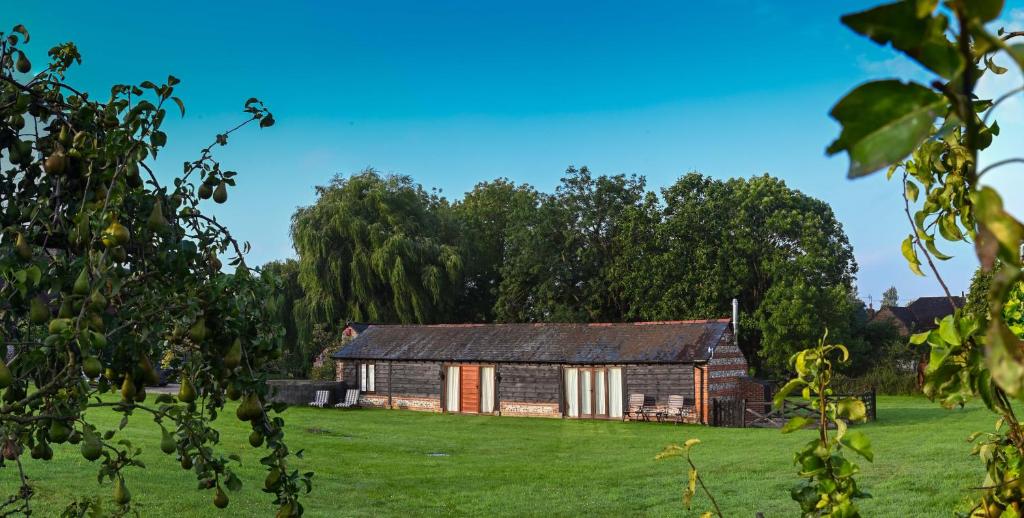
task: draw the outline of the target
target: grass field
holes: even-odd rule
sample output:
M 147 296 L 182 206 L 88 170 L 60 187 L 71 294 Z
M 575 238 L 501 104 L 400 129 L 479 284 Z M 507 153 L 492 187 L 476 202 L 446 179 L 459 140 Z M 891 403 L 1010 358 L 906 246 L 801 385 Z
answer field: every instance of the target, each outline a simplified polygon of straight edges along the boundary
M 298 469 L 316 471 L 314 493 L 306 499 L 307 516 L 432 515 L 623 515 L 696 516 L 708 503 L 699 496 L 691 514 L 681 508 L 681 489 L 685 476 L 683 462 L 652 460 L 664 445 L 698 436 L 704 443 L 694 452 L 698 464 L 727 516 L 751 517 L 758 509 L 770 517 L 796 515 L 787 490 L 795 482 L 791 452 L 814 435 L 812 430 L 784 436 L 776 430 L 715 428 L 655 424 L 427 414 L 407 411 L 365 410 L 346 411 L 293 408 L 285 412 L 292 446 L 306 450 Z M 964 441 L 971 430 L 990 430 L 994 420 L 979 406 L 949 412 L 919 397 L 879 397 L 878 422 L 861 426 L 874 442 L 875 464 L 862 462 L 861 486 L 876 496 L 861 505 L 865 516 L 951 516 L 950 510 L 980 478 L 981 466 Z M 173 458 L 158 452 L 159 430 L 140 415 L 124 433 L 145 446 L 147 470 L 136 470 L 126 477 L 142 516 L 266 516 L 270 514 L 255 451 L 247 443 L 247 428 L 232 418 L 223 421 L 224 450 L 244 457 L 240 473 L 247 484 L 224 512 L 211 507 L 212 492 L 198 492 L 192 474 L 182 472 Z M 97 486 L 94 465 L 82 459 L 74 446 L 55 446 L 55 462 L 27 461 L 27 468 L 37 489 L 36 516 L 55 516 L 75 494 L 93 490 L 109 497 L 110 485 Z M 7 496 L 17 477 L 11 468 L 0 469 L 0 489 Z M 112 428 L 118 420 L 105 408 L 93 418 Z

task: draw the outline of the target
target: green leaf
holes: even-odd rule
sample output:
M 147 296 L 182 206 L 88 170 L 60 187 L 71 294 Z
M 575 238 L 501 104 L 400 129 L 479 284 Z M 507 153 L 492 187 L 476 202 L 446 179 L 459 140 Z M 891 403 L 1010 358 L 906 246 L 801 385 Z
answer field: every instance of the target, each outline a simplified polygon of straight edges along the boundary
M 959 346 L 962 342 L 958 332 L 952 315 L 950 315 L 942 319 L 939 326 L 939 336 L 948 344 Z
M 176 97 L 171 97 L 171 100 L 176 103 L 180 110 L 182 118 L 185 114 L 185 107 L 183 102 L 180 98 Z
M 1024 226 L 1003 209 L 1002 199 L 996 191 L 990 187 L 986 186 L 970 195 L 975 208 L 976 218 L 988 238 L 993 238 L 998 245 L 996 252 L 1000 259 L 1014 265 L 1020 265 L 1020 245 L 1024 235 Z M 981 262 L 985 263 L 988 258 L 983 257 Z
M 865 404 L 860 399 L 854 398 L 843 398 L 837 402 L 837 413 L 841 416 L 846 418 L 852 422 L 860 422 L 866 420 L 867 417 Z
M 667 446 L 661 452 L 656 455 L 655 460 L 660 460 L 673 457 L 680 456 L 684 454 L 684 449 L 676 444 L 671 445 Z
M 776 408 L 780 408 L 788 395 L 798 388 L 804 386 L 806 383 L 802 380 L 798 378 L 794 378 L 785 384 L 775 395 L 773 399 L 773 403 Z
M 920 345 L 925 343 L 928 339 L 931 332 L 929 330 L 924 332 L 918 333 L 911 335 L 910 340 L 909 338 L 909 343 L 913 345 Z
M 698 474 L 697 470 L 691 467 L 688 474 L 688 484 L 686 489 L 684 492 L 684 501 L 685 505 L 689 510 L 696 488 Z
M 916 202 L 918 198 L 919 192 L 919 188 L 915 183 L 908 180 L 905 186 L 905 194 L 906 198 L 912 202 Z
M 907 261 L 912 271 L 919 276 L 924 276 L 924 274 L 920 268 L 920 262 L 913 244 L 914 235 L 910 235 L 902 242 L 901 251 L 904 257 Z
M 1004 0 L 969 0 L 957 4 L 962 6 L 969 18 L 973 18 L 983 23 L 991 21 L 998 18 L 1003 9 Z
M 845 25 L 881 45 L 891 44 L 895 48 L 946 79 L 953 79 L 963 68 L 963 60 L 959 54 L 956 46 L 948 40 L 945 34 L 948 27 L 948 19 L 942 14 L 931 16 L 932 8 L 926 11 L 914 2 L 901 1 L 882 5 L 869 10 L 844 16 L 840 19 Z
M 947 102 L 944 97 L 917 83 L 903 83 L 894 79 L 867 83 L 855 88 L 834 106 L 829 114 L 843 126 L 840 136 L 826 149 L 829 156 L 846 150 L 850 158 L 848 176 L 852 178 L 871 174 L 904 158 L 932 133 L 935 117 L 944 110 Z
M 788 421 L 781 429 L 782 434 L 787 434 L 797 430 L 803 429 L 806 426 L 814 422 L 812 419 L 802 416 L 795 416 Z
M 945 261 L 953 257 L 952 256 L 945 254 L 938 250 L 934 243 L 934 239 L 925 239 L 924 241 L 927 249 L 936 259 Z
M 845 446 L 851 449 L 870 462 L 873 462 L 873 453 L 870 441 L 866 435 L 859 431 L 855 430 L 850 430 L 844 436 L 840 442 Z

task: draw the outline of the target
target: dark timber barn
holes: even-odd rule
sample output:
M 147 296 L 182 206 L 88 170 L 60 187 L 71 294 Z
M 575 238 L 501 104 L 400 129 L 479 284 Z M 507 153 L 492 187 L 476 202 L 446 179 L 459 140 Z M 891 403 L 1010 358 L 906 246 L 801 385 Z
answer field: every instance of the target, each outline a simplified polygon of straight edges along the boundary
M 714 398 L 740 397 L 740 378 L 747 374 L 747 364 L 734 339 L 734 330 L 729 319 L 604 324 L 558 324 L 371 325 L 357 333 L 347 328 L 345 334 L 357 336 L 333 356 L 337 361 L 338 380 L 361 390 L 360 403 L 364 406 L 432 411 L 524 416 L 621 419 L 627 410 L 629 394 L 641 393 L 659 409 L 666 407 L 670 396 L 681 396 L 697 410 L 689 420 L 707 423 L 709 403 Z

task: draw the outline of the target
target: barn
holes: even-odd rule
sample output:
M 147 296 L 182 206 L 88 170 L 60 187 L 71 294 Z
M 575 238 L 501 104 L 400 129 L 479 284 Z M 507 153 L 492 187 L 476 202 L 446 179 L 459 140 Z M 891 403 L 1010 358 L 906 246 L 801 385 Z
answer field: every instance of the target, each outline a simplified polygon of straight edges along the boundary
M 356 336 L 335 354 L 338 381 L 361 391 L 360 402 L 363 406 L 455 413 L 595 419 L 622 419 L 627 409 L 629 394 L 643 394 L 656 410 L 667 407 L 670 396 L 681 396 L 693 409 L 689 421 L 708 423 L 709 403 L 716 398 L 737 398 L 748 366 L 735 341 L 735 329 L 730 319 L 625 323 L 568 324 L 558 323 L 427 325 L 369 325 L 360 331 L 346 328 L 346 335 Z

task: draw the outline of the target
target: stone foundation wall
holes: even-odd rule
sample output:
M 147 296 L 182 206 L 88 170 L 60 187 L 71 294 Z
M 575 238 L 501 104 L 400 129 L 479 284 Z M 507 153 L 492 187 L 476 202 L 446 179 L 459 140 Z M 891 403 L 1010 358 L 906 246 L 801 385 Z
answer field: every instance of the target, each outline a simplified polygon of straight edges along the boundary
M 557 403 L 514 402 L 506 401 L 500 401 L 500 414 L 504 416 L 535 417 L 546 417 L 561 418 L 562 414 Z

